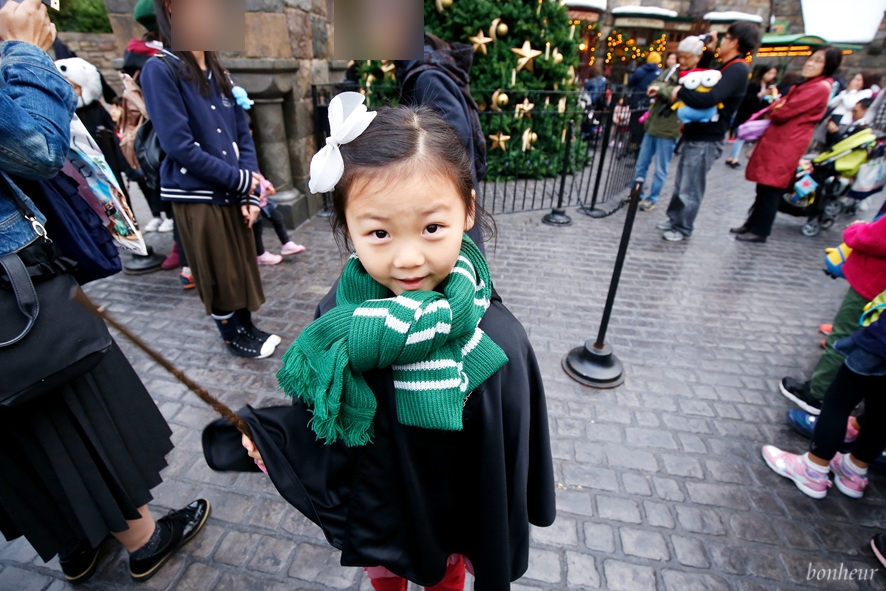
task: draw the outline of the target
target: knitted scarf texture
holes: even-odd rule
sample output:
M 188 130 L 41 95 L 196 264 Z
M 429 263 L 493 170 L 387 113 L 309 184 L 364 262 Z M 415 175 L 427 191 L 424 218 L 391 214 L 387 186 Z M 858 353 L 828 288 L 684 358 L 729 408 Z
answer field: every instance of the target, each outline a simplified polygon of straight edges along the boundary
M 377 400 L 361 374 L 373 368 L 392 367 L 398 420 L 402 425 L 453 431 L 462 430 L 462 410 L 467 395 L 508 362 L 507 355 L 477 326 L 490 303 L 491 285 L 486 261 L 470 238 L 464 236 L 458 261 L 449 276 L 441 285 L 442 291 L 409 291 L 395 297 L 367 273 L 355 253 L 346 264 L 338 285 L 336 306 L 308 326 L 283 357 L 283 366 L 277 374 L 279 384 L 288 397 L 299 396 L 312 409 L 311 429 L 328 444 L 341 439 L 348 446 L 363 445 L 371 441 Z

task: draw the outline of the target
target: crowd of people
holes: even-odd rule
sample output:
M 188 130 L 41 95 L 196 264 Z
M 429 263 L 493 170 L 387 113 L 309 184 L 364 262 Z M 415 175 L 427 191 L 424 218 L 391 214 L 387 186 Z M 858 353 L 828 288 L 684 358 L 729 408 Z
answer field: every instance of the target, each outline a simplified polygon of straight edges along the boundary
M 468 571 L 482 589 L 506 589 L 529 568 L 529 525 L 548 526 L 555 520 L 555 486 L 544 389 L 529 337 L 493 288 L 483 244 L 495 229 L 476 199 L 487 147 L 468 85 L 472 49 L 426 34 L 423 59 L 397 63 L 401 105 L 369 111 L 361 94 L 344 92 L 329 102 L 330 138 L 310 162 L 310 191 L 331 194 L 335 237 L 353 253 L 311 322 L 284 356 L 278 379 L 291 405 L 239 411 L 246 429 L 218 420 L 204 432 L 205 459 L 213 469 L 266 472 L 283 497 L 321 527 L 347 564 L 364 567 L 374 590 L 406 590 L 408 580 L 438 590 L 461 590 Z M 253 359 L 271 356 L 283 339 L 256 327 L 251 316 L 265 301 L 258 265 L 273 265 L 305 249 L 292 241 L 273 200 L 276 189 L 260 172 L 245 101 L 214 51 L 176 51 L 183 0 L 140 0 L 135 13 L 149 32 L 127 49 L 123 97 L 113 97 L 97 69 L 76 56 L 48 57 L 57 36 L 41 0 L 8 1 L 0 10 L 0 250 L 0 296 L 27 316 L 26 293 L 39 293 L 43 310 L 56 305 L 43 287 L 68 276 L 76 264 L 52 237 L 69 231 L 64 220 L 48 221 L 40 209 L 45 183 L 70 174 L 73 124 L 107 140 L 99 143 L 119 190 L 128 180 L 141 185 L 153 215 L 145 230 L 175 232 L 175 246 L 166 267 L 179 267 L 183 287 L 193 287 L 231 355 Z M 0 530 L 8 541 L 23 535 L 45 561 L 57 556 L 67 580 L 81 584 L 93 575 L 100 545 L 111 535 L 128 550 L 130 576 L 144 582 L 205 526 L 210 502 L 200 498 L 156 520 L 147 506 L 172 446 L 170 428 L 126 358 L 108 334 L 108 345 L 40 393 L 0 390 Z M 718 43 L 718 81 L 705 92 L 689 88 L 686 76 L 710 69 L 715 38 L 686 37 L 666 59 L 654 52 L 629 80 L 630 94 L 611 106 L 614 119 L 638 150 L 635 176 L 645 178 L 642 211 L 655 209 L 673 156 L 680 156 L 666 220 L 657 225 L 669 243 L 691 238 L 710 171 L 725 150 L 726 136 L 765 107 L 769 123 L 747 164 L 746 177 L 758 185 L 748 220 L 732 231 L 740 242 L 767 242 L 780 199 L 817 133 L 826 146 L 842 140 L 884 114 L 873 76 L 862 71 L 837 93 L 834 81 L 843 53 L 832 47 L 816 48 L 791 87 L 778 88 L 777 71 L 767 67 L 752 77 L 746 58 L 760 42 L 758 26 L 741 22 L 730 26 Z M 786 376 L 780 390 L 807 413 L 794 424 L 812 436 L 810 451 L 798 456 L 768 445 L 761 450 L 765 463 L 812 498 L 823 498 L 832 484 L 852 499 L 865 495 L 868 468 L 886 449 L 886 435 L 875 428 L 886 408 L 878 403 L 886 383 L 886 315 L 878 315 L 886 295 L 886 221 L 850 225 L 842 236 L 851 252 L 841 269 L 850 286 L 809 383 Z M 40 343 L 29 337 L 33 319 L 15 339 L 3 332 L 0 353 L 39 354 Z M 147 170 L 140 130 L 148 121 L 163 156 L 156 171 Z M 605 108 L 607 83 L 598 69 L 585 86 L 588 104 Z M 266 250 L 257 223 L 261 215 L 270 220 L 282 247 L 280 256 Z M 738 169 L 743 148 L 738 137 L 725 164 Z M 208 34 L 198 19 L 187 22 L 189 39 Z M 886 555 L 886 537 L 872 540 L 878 556 Z M 863 400 L 864 414 L 850 417 Z M 116 105 L 116 120 L 104 104 Z

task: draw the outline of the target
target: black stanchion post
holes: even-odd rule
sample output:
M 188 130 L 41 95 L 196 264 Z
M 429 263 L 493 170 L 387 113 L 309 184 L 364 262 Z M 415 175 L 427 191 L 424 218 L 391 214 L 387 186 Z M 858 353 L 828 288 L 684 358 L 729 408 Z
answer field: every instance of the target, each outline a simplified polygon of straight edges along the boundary
M 608 145 L 611 137 L 614 117 L 614 102 L 607 110 L 608 117 L 604 128 L 601 147 L 599 155 L 599 163 L 595 180 L 591 203 L 589 207 L 580 207 L 578 211 L 593 218 L 600 218 L 605 217 L 606 213 L 602 210 L 595 208 L 600 187 L 608 149 Z
M 567 128 L 560 187 L 557 207 L 553 208 L 551 212 L 543 217 L 542 222 L 549 225 L 558 226 L 568 226 L 572 224 L 572 220 L 565 212 L 563 205 L 563 201 L 566 178 L 569 167 L 570 147 L 574 131 L 574 120 L 570 120 Z
M 325 144 L 326 135 L 329 133 L 328 112 L 328 103 L 331 98 L 327 96 L 325 102 L 321 102 L 320 94 L 317 85 L 312 85 L 311 90 L 312 96 L 314 123 L 314 129 L 316 149 L 320 150 Z M 322 195 L 323 206 L 322 210 L 317 214 L 318 217 L 325 218 L 331 217 L 333 212 L 330 204 L 328 192 Z
M 596 388 L 612 388 L 622 384 L 624 380 L 624 368 L 605 341 L 605 337 L 626 254 L 643 184 L 643 178 L 636 178 L 630 196 L 630 202 L 611 280 L 608 294 L 596 341 L 587 340 L 585 344 L 570 351 L 563 359 L 562 366 L 565 372 L 579 383 Z

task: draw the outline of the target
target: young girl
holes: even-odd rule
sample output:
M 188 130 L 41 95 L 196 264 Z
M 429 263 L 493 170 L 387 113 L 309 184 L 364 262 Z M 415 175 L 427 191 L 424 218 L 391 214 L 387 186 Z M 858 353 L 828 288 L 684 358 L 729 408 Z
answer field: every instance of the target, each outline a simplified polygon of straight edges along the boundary
M 826 392 L 820 415 L 815 423 L 810 451 L 802 455 L 791 454 L 768 444 L 762 448 L 762 455 L 767 465 L 778 474 L 792 480 L 804 494 L 817 499 L 824 498 L 831 483 L 828 476 L 833 473 L 835 486 L 844 494 L 852 498 L 861 498 L 868 483 L 868 465 L 878 459 L 886 446 L 886 432 L 881 427 L 886 416 L 886 407 L 882 395 L 886 388 L 886 314 L 881 313 L 878 319 L 866 327 L 836 342 L 833 347 L 846 358 Z M 862 400 L 865 404 L 865 416 L 847 454 L 838 453 L 838 449 L 847 443 L 847 418 Z
M 493 291 L 486 261 L 465 233 L 480 217 L 472 188 L 471 163 L 453 128 L 427 107 L 394 107 L 367 114 L 361 94 L 344 92 L 329 103 L 332 140 L 311 162 L 311 189 L 319 192 L 334 190 L 335 229 L 354 249 L 335 288 L 319 303 L 318 316 L 286 354 L 278 379 L 294 406 L 241 411 L 254 436 L 241 442 L 286 499 L 322 528 L 330 543 L 341 551 L 341 564 L 366 567 L 374 589 L 406 590 L 407 580 L 436 589 L 463 589 L 465 563 L 473 570 L 478 588 L 503 591 L 527 570 L 529 523 L 547 527 L 555 517 L 553 474 L 543 387 L 534 353 L 524 330 Z M 238 433 L 218 421 L 204 432 L 204 453 L 213 469 L 247 469 Z
M 193 278 L 207 314 L 211 314 L 230 352 L 240 357 L 261 358 L 271 355 L 281 338 L 260 330 L 252 324 L 251 311 L 257 310 L 265 300 L 258 269 L 252 226 L 260 212 L 259 199 L 255 192 L 260 180 L 254 146 L 243 109 L 234 101 L 231 83 L 214 51 L 164 51 L 145 63 L 141 75 L 145 103 L 160 144 L 166 155 L 160 170 L 161 197 L 173 203 L 175 222 Z M 164 47 L 172 47 L 173 0 L 156 0 L 157 22 Z
M 253 226 L 256 250 L 258 254 L 257 261 L 259 265 L 275 265 L 281 263 L 284 256 L 298 254 L 305 251 L 305 247 L 290 240 L 283 217 L 274 201 L 267 198 L 265 187 L 271 186 L 268 182 L 263 180 L 260 186 L 262 187 L 260 204 L 261 214 Z M 276 234 L 282 246 L 279 255 L 266 251 L 264 245 L 261 220 L 263 218 L 268 219 L 271 223 Z

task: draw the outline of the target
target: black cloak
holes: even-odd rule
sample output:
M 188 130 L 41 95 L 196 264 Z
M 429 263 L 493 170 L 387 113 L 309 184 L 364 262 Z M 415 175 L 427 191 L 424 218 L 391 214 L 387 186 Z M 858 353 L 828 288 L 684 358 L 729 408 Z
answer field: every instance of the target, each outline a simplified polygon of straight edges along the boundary
M 330 544 L 340 550 L 342 566 L 381 566 L 424 587 L 438 583 L 443 577 L 450 554 L 463 554 L 472 562 L 478 591 L 509 590 L 510 582 L 522 576 L 528 567 L 529 525 L 549 526 L 555 519 L 555 492 L 544 390 L 536 359 L 524 329 L 494 291 L 492 301 L 479 326 L 506 352 L 509 362 L 469 395 L 464 408 L 462 432 L 451 432 L 404 426 L 397 421 L 391 368 L 377 369 L 363 374 L 378 400 L 372 444 L 349 448 L 340 443 L 325 445 L 308 426 L 311 411 L 298 399 L 292 405 L 257 409 L 246 407 L 238 413 L 249 425 L 274 485 L 285 499 L 321 528 Z M 215 421 L 203 431 L 203 447 L 208 466 L 216 470 L 258 471 L 240 444 L 240 434 L 224 420 Z M 334 306 L 334 290 L 321 302 L 317 312 L 324 312 Z

